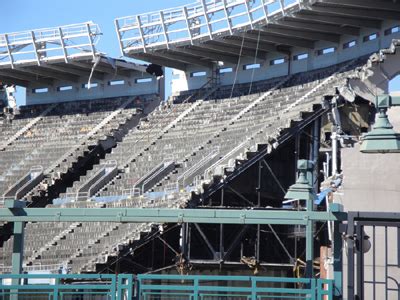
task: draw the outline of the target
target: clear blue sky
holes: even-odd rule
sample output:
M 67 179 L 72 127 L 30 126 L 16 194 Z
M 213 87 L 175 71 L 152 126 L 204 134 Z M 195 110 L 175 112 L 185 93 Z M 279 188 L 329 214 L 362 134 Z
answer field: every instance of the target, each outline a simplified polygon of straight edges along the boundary
M 103 35 L 98 46 L 99 51 L 106 52 L 109 56 L 116 57 L 121 57 L 113 22 L 115 18 L 143 13 L 161 9 L 184 5 L 190 3 L 196 2 L 196 0 L 114 0 L 110 1 L 102 0 L 70 0 L 66 1 L 58 0 L 2 0 L 4 2 L 0 11 L 0 33 L 14 32 L 19 31 L 85 22 L 86 21 L 92 21 L 100 25 Z M 395 89 L 400 91 L 400 78 L 391 83 L 391 90 Z M 170 76 L 167 76 L 167 95 L 170 90 Z M 17 97 L 20 101 L 21 97 L 20 93 Z

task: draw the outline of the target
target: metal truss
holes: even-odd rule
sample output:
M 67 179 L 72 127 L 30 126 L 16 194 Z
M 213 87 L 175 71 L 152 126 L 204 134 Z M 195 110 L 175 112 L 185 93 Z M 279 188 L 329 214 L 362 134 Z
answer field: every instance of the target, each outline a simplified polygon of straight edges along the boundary
M 223 0 L 211 1 L 201 0 L 196 3 L 189 5 L 145 14 L 119 18 L 115 20 L 115 24 L 122 53 L 127 54 L 132 51 L 137 52 L 148 52 L 148 48 L 153 48 L 159 46 L 169 49 L 178 43 L 183 42 L 193 45 L 195 41 L 211 40 L 222 35 L 232 35 L 233 31 L 246 30 L 252 29 L 257 26 L 268 24 L 276 15 L 285 15 L 287 11 L 291 11 L 296 8 L 300 8 L 300 0 L 293 0 L 289 1 L 279 0 Z
M 95 48 L 101 34 L 100 27 L 92 22 L 82 23 L 58 27 L 41 29 L 12 33 L 0 34 L 0 67 L 10 67 L 13 69 L 19 66 L 36 65 L 41 66 L 41 64 L 53 61 L 65 61 L 66 64 L 73 58 L 91 57 L 95 58 L 97 52 Z

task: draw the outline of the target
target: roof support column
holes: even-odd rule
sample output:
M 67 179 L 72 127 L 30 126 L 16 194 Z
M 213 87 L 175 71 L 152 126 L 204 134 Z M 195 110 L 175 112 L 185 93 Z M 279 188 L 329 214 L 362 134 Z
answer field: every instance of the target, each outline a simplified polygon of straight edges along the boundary
M 90 25 L 87 22 L 86 26 L 87 30 L 87 35 L 90 45 L 92 53 L 93 59 L 97 58 L 96 57 L 96 53 L 91 33 Z
M 160 16 L 161 25 L 163 29 L 163 33 L 165 40 L 167 48 L 167 49 L 171 48 L 169 46 L 169 39 L 166 26 L 165 24 L 163 11 L 161 11 L 159 12 Z
M 269 23 L 268 20 L 268 4 L 267 6 L 266 0 L 261 0 L 262 5 L 265 19 L 267 24 Z
M 252 15 L 250 11 L 249 2 L 247 1 L 245 1 L 246 13 L 247 11 L 248 21 L 249 19 L 251 29 L 254 29 L 253 24 L 253 20 Z
M 35 39 L 35 36 L 33 31 L 31 31 L 31 35 L 32 43 L 34 49 L 37 62 L 38 66 L 40 66 L 41 65 L 37 47 Z
M 230 15 L 227 8 L 227 4 L 226 0 L 223 0 L 223 5 L 226 18 L 227 23 L 229 30 L 229 31 L 231 35 L 233 34 L 232 29 L 232 24 L 230 19 Z
M 7 50 L 10 61 L 10 63 L 13 70 L 14 68 L 14 62 L 10 46 L 9 45 L 8 35 L 6 34 L 4 34 L 6 45 Z
M 203 8 L 203 12 L 205 20 L 207 26 L 210 39 L 212 40 L 213 38 L 211 26 L 209 21 L 209 17 L 207 11 L 207 7 L 205 1 L 206 0 L 201 0 L 201 3 Z
M 63 35 L 62 28 L 60 27 L 59 26 L 58 31 L 59 31 L 60 41 L 64 57 L 64 61 L 67 63 L 69 63 L 68 59 L 67 50 L 66 51 Z
M 142 45 L 144 53 L 147 53 L 145 41 L 144 36 L 143 30 L 139 14 L 138 16 L 136 16 L 137 23 L 138 25 L 138 29 L 140 34 L 140 38 L 142 42 Z
M 184 6 L 183 9 L 183 13 L 185 17 L 186 24 L 188 33 L 190 40 L 191 45 L 193 45 L 193 40 L 192 33 L 190 27 L 189 19 L 188 18 L 188 14 L 186 6 Z

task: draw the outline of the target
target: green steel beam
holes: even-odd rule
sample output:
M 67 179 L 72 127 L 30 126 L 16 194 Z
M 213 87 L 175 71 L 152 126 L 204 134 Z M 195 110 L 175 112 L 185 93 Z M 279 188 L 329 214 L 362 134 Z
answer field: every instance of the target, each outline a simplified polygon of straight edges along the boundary
M 270 224 L 293 225 L 309 225 L 308 221 L 342 221 L 346 219 L 346 213 L 339 211 L 328 212 L 306 211 L 280 210 L 248 210 L 226 209 L 165 209 L 143 208 L 38 208 L 2 208 L 0 211 L 0 220 L 8 222 L 121 222 L 144 223 L 148 222 L 161 223 L 198 223 L 221 224 Z

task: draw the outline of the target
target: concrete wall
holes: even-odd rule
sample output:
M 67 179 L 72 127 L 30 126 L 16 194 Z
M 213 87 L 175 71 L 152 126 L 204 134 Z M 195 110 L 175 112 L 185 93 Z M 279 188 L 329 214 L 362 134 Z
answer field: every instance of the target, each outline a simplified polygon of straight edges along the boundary
M 292 57 L 298 54 L 307 53 L 309 58 L 291 62 L 291 72 L 292 74 L 321 68 L 347 61 L 364 55 L 379 51 L 381 49 L 389 47 L 392 40 L 400 38 L 400 32 L 385 36 L 383 32 L 387 29 L 400 24 L 399 22 L 391 21 L 384 21 L 381 30 L 375 29 L 362 29 L 359 36 L 355 36 L 343 35 L 339 44 L 325 41 L 319 41 L 315 43 L 315 49 L 307 49 L 295 47 L 291 49 L 292 53 Z M 253 81 L 258 81 L 281 76 L 288 74 L 288 62 L 278 65 L 271 66 L 270 61 L 274 59 L 286 57 L 283 53 L 268 53 L 264 60 L 258 59 L 255 61 L 261 65 L 260 69 L 250 70 L 243 70 L 243 66 L 247 64 L 251 64 L 255 62 L 254 58 L 248 57 L 242 57 L 237 70 L 236 83 L 245 83 Z M 174 74 L 180 74 L 172 79 L 172 93 L 176 94 L 182 91 L 200 88 L 212 76 L 212 70 L 203 67 L 189 66 L 186 72 L 174 70 Z M 220 80 L 222 85 L 230 85 L 235 81 L 236 64 L 227 63 L 220 68 L 233 67 L 233 72 L 220 75 Z M 323 55 L 317 55 L 317 50 L 334 47 L 336 47 L 336 52 Z M 374 33 L 379 33 L 379 38 L 364 43 L 363 38 Z M 206 71 L 208 76 L 200 77 L 190 77 L 190 73 L 199 71 Z M 343 49 L 343 44 L 354 40 L 358 43 L 352 48 Z
M 105 76 L 103 80 L 92 79 L 91 83 L 97 83 L 97 87 L 88 88 L 84 86 L 89 82 L 83 81 L 76 83 L 56 81 L 54 85 L 48 88 L 48 92 L 42 93 L 36 93 L 32 90 L 45 87 L 36 84 L 29 86 L 26 90 L 26 105 L 59 102 L 105 98 L 111 97 L 128 96 L 151 94 L 160 94 L 159 83 L 155 77 L 152 77 L 148 74 L 137 73 L 129 78 L 125 77 L 120 77 L 111 75 Z M 151 82 L 137 83 L 136 80 L 143 78 L 151 78 Z M 118 81 L 123 80 L 125 84 L 119 85 L 109 85 L 110 81 Z M 57 89 L 64 86 L 72 86 L 72 90 L 60 91 Z

